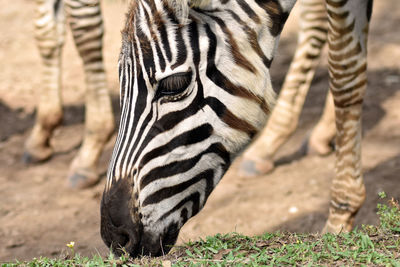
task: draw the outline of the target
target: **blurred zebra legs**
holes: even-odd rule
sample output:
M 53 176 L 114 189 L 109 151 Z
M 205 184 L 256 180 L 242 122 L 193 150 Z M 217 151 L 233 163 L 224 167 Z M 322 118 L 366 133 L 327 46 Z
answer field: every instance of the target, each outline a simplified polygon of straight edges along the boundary
M 367 82 L 367 42 L 369 21 L 372 10 L 372 0 L 326 0 L 328 24 L 322 22 L 320 26 L 306 26 L 306 19 L 311 10 L 307 5 L 307 1 L 302 2 L 304 9 L 302 16 L 302 27 L 297 51 L 276 106 L 268 123 L 261 135 L 251 147 L 245 152 L 241 167 L 243 173 L 249 175 L 266 173 L 273 168 L 272 157 L 276 151 L 297 126 L 298 116 L 300 112 L 323 44 L 328 40 L 329 50 L 328 59 L 330 80 L 329 84 L 330 90 L 322 118 L 311 134 L 309 145 L 316 151 L 321 154 L 329 152 L 328 142 L 336 135 L 336 154 L 335 177 L 332 182 L 330 207 L 328 220 L 323 231 L 330 232 L 351 231 L 354 217 L 364 201 L 365 197 L 365 188 L 362 175 L 361 152 L 361 122 L 362 104 Z M 309 41 L 308 48 L 305 40 Z
M 65 20 L 61 1 L 36 0 L 35 37 L 42 61 L 42 87 L 38 91 L 39 101 L 37 107 L 36 121 L 32 131 L 28 139 L 25 144 L 25 151 L 24 160 L 28 162 L 38 162 L 46 160 L 52 155 L 53 151 L 49 143 L 52 132 L 62 121 L 62 105 L 60 89 L 61 85 L 61 53 L 65 35 Z
M 69 179 L 71 187 L 80 187 L 89 185 L 98 180 L 98 175 L 96 171 L 96 165 L 105 144 L 108 140 L 113 132 L 114 128 L 114 121 L 110 99 L 107 86 L 102 54 L 103 21 L 101 15 L 100 0 L 65 0 L 66 11 L 76 46 L 83 61 L 86 81 L 86 102 L 85 125 L 85 132 L 82 145 L 78 154 L 74 159 L 70 169 Z
M 83 61 L 86 84 L 86 97 L 85 130 L 83 142 L 78 154 L 74 159 L 71 165 L 69 175 L 69 186 L 76 188 L 81 188 L 89 186 L 98 181 L 99 176 L 96 171 L 97 162 L 105 144 L 114 130 L 114 122 L 110 98 L 108 93 L 102 55 L 103 22 L 101 16 L 100 1 L 90 0 L 37 0 L 37 8 L 38 14 L 36 22 L 36 38 L 44 64 L 43 81 L 44 86 L 41 91 L 36 122 L 33 130 L 26 144 L 25 161 L 38 162 L 48 159 L 53 154 L 49 142 L 53 129 L 62 121 L 62 113 L 60 92 L 61 62 L 61 50 L 64 38 L 64 10 L 66 14 L 68 22 L 71 28 L 76 46 Z
M 307 94 L 314 76 L 316 68 L 319 62 L 321 51 L 327 41 L 328 21 L 324 0 L 303 0 L 298 2 L 301 8 L 300 21 L 300 29 L 296 51 L 295 55 L 288 72 L 276 105 L 271 115 L 267 124 L 255 142 L 244 153 L 240 168 L 241 173 L 246 176 L 258 175 L 268 173 L 274 168 L 273 157 L 276 152 L 287 140 L 297 127 L 300 114 Z M 333 101 L 331 96 L 328 92 L 324 111 L 320 120 L 313 130 L 308 140 L 308 151 L 322 155 L 325 155 L 332 151 L 330 144 L 336 133 Z

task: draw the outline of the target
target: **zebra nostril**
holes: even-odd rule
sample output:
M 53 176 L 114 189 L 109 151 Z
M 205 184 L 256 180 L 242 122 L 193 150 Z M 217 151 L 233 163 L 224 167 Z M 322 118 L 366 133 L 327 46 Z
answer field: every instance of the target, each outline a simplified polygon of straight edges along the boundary
M 110 248 L 115 254 L 120 255 L 121 255 L 124 249 L 129 242 L 130 240 L 129 235 L 125 234 L 113 233 L 111 233 L 112 238 L 111 239 L 113 240 L 110 240 Z
M 101 211 L 101 236 L 106 245 L 117 255 L 120 255 L 127 252 L 133 256 L 137 255 L 139 250 L 140 236 L 140 224 L 135 224 L 131 218 L 126 218 L 122 224 L 119 224 L 121 218 L 113 218 L 106 208 L 102 200 Z
M 139 240 L 138 239 L 139 236 L 135 234 L 132 230 L 130 231 L 127 229 L 122 229 L 118 228 L 116 232 L 112 233 L 112 239 L 111 243 L 110 248 L 113 252 L 114 253 L 119 256 L 127 252 L 132 256 L 136 256 L 138 253 Z
M 118 244 L 118 246 L 122 247 L 126 247 L 124 246 L 129 242 L 130 238 L 129 240 L 129 235 L 123 234 L 119 235 L 119 238 L 116 239 L 116 244 Z

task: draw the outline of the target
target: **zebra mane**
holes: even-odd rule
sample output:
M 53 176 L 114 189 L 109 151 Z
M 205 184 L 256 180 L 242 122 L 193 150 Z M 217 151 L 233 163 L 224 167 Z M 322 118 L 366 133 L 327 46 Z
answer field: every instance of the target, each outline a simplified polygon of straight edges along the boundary
M 179 20 L 181 24 L 185 24 L 187 22 L 190 8 L 203 8 L 210 4 L 212 0 L 161 0 L 165 3 L 172 9 L 176 16 Z M 138 1 L 136 0 L 131 1 L 129 10 L 125 17 L 127 17 L 124 29 L 122 31 L 123 38 L 127 40 L 131 39 L 133 35 L 134 29 L 132 28 L 138 6 Z

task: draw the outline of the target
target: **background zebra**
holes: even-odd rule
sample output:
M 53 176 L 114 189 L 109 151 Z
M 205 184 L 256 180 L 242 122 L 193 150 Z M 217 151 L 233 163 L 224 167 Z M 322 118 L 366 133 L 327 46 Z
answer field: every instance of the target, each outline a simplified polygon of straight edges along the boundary
M 50 140 L 53 130 L 62 122 L 61 85 L 61 51 L 64 43 L 65 29 L 65 14 L 72 32 L 76 46 L 83 61 L 86 79 L 86 92 L 85 135 L 79 152 L 72 162 L 68 177 L 69 186 L 76 188 L 82 188 L 92 185 L 98 181 L 99 175 L 96 170 L 99 157 L 105 144 L 113 132 L 114 128 L 114 121 L 109 94 L 107 88 L 102 54 L 103 21 L 101 15 L 100 0 L 36 0 L 37 7 L 36 11 L 35 34 L 37 43 L 43 63 L 43 85 L 38 95 L 40 96 L 37 108 L 36 121 L 32 131 L 25 145 L 25 152 L 23 160 L 28 163 L 37 163 L 48 159 L 54 151 L 50 145 Z
M 132 2 L 123 36 L 123 45 L 119 63 L 121 94 L 122 117 L 118 136 L 108 173 L 108 178 L 102 201 L 101 234 L 106 244 L 115 248 L 122 246 L 134 256 L 140 253 L 158 255 L 169 250 L 169 245 L 174 243 L 182 225 L 203 207 L 209 195 L 230 164 L 233 157 L 245 147 L 264 124 L 273 105 L 273 94 L 269 74 L 270 66 L 281 30 L 295 1 L 246 1 L 198 2 L 150 0 Z M 330 87 L 335 102 L 336 124 L 338 128 L 336 177 L 333 183 L 330 214 L 324 231 L 337 232 L 350 229 L 354 216 L 364 199 L 365 192 L 361 174 L 360 145 L 360 126 L 361 106 L 366 84 L 366 42 L 372 1 L 339 1 L 327 0 L 329 29 L 328 33 L 330 74 L 331 78 Z M 319 1 L 304 4 L 322 7 Z
M 296 128 L 303 105 L 321 55 L 322 48 L 324 47 L 327 40 L 328 28 L 328 18 L 326 15 L 325 1 L 312 0 L 312 1 L 303 0 L 298 3 L 301 9 L 300 18 L 300 29 L 298 39 L 298 45 L 291 65 L 288 72 L 276 105 L 272 112 L 267 124 L 258 138 L 244 153 L 240 170 L 242 175 L 249 176 L 264 174 L 269 172 L 274 168 L 273 157 L 277 151 L 288 139 Z M 332 94 L 328 93 L 322 117 L 311 133 L 303 147 L 305 153 L 315 153 L 322 156 L 329 154 L 332 150 L 332 142 L 336 132 L 334 109 Z

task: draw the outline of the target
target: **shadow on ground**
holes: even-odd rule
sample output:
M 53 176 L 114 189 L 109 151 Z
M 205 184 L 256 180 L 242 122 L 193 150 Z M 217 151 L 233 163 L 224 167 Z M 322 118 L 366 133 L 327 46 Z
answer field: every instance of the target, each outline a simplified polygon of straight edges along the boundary
M 9 138 L 14 135 L 26 133 L 28 131 L 33 127 L 35 121 L 36 111 L 28 113 L 25 112 L 23 108 L 18 108 L 14 109 L 10 107 L 4 103 L 0 100 L 0 125 L 3 125 L 0 132 L 0 142 L 5 141 Z M 71 105 L 63 106 L 63 121 L 61 126 L 58 127 L 63 127 L 80 124 L 84 123 L 85 115 L 85 107 L 82 103 L 81 105 Z M 114 113 L 114 118 L 117 126 L 119 125 L 120 115 L 119 96 L 113 95 L 111 98 L 112 102 L 112 106 Z
M 387 196 L 391 198 L 400 199 L 400 194 L 398 188 L 400 181 L 400 154 L 380 164 L 375 167 L 364 172 L 364 178 L 366 190 L 366 199 L 355 220 L 355 226 L 360 228 L 362 224 L 378 224 L 379 220 L 377 214 L 377 203 L 383 203 L 387 204 L 385 200 L 380 199 L 378 195 L 379 192 L 385 192 Z M 328 205 L 322 207 L 317 211 L 301 215 L 280 225 L 273 229 L 273 231 L 285 231 L 305 233 L 312 232 L 319 232 L 321 231 L 328 216 Z

